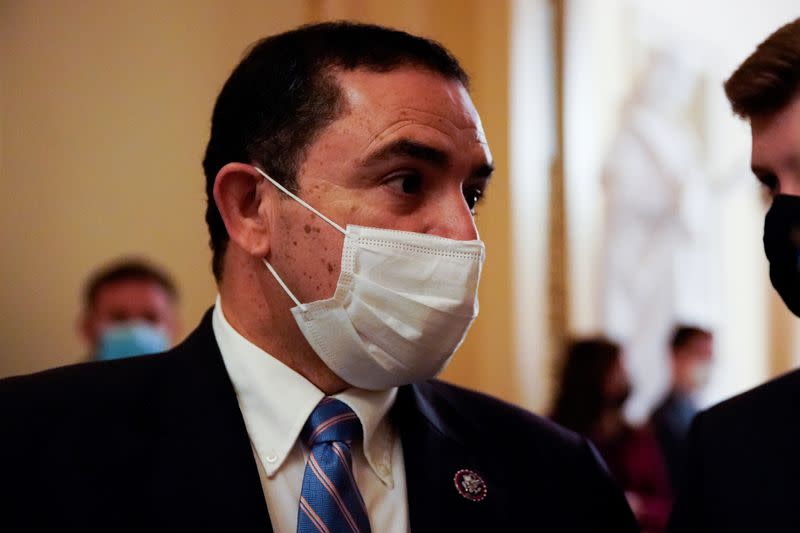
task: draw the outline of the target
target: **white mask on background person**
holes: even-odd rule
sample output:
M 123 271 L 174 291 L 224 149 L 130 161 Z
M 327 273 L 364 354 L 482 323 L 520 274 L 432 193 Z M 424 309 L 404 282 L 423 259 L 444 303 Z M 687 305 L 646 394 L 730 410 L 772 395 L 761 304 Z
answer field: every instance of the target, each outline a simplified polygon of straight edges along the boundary
M 707 363 L 696 363 L 692 370 L 692 376 L 695 387 L 699 389 L 705 387 L 709 383 L 711 375 L 711 363 Z
M 282 186 L 256 166 L 259 173 L 279 189 L 343 234 L 344 240 L 340 273 L 334 297 L 301 304 L 268 261 L 263 259 L 265 265 L 296 305 L 291 311 L 302 333 L 323 362 L 338 376 L 351 385 L 368 390 L 382 390 L 432 378 L 442 371 L 462 342 L 479 309 L 477 290 L 486 250 L 481 240 L 461 241 L 419 233 L 349 225 L 345 230 Z

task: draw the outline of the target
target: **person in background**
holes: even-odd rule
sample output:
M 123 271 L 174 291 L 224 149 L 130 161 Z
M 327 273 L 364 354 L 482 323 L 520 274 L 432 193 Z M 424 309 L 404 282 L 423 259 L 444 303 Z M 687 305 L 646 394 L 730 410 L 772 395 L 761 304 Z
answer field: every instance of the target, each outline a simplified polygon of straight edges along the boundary
M 685 443 L 690 424 L 698 409 L 695 402 L 696 395 L 708 382 L 712 362 L 713 338 L 711 332 L 697 327 L 681 325 L 674 330 L 670 346 L 672 369 L 672 378 L 670 390 L 663 400 L 652 413 L 650 423 L 661 447 L 673 489 L 680 487 L 682 483 L 685 454 Z
M 604 338 L 591 338 L 572 342 L 568 347 L 552 416 L 554 421 L 578 433 L 590 438 L 606 461 L 612 474 L 625 491 L 627 498 L 644 532 L 661 532 L 665 528 L 671 505 L 671 494 L 665 466 L 656 439 L 647 428 L 637 428 L 630 425 L 623 416 L 623 407 L 631 391 L 631 385 L 623 365 L 620 346 Z
M 796 370 L 698 413 L 692 423 L 689 434 L 685 485 L 680 488 L 669 530 L 676 533 L 693 532 L 800 532 L 800 514 L 797 509 L 800 498 L 800 371 Z M 792 313 L 800 317 L 800 147 L 800 22 L 800 17 L 775 31 L 742 63 L 725 83 L 724 88 L 734 113 L 749 122 L 751 129 L 751 169 L 773 199 L 764 222 L 763 244 L 772 284 Z
M 165 271 L 144 260 L 138 259 L 120 259 L 102 267 L 91 275 L 85 285 L 83 296 L 83 307 L 79 320 L 79 332 L 89 347 L 92 359 L 104 360 L 162 352 L 174 345 L 178 329 L 178 293 L 175 283 Z

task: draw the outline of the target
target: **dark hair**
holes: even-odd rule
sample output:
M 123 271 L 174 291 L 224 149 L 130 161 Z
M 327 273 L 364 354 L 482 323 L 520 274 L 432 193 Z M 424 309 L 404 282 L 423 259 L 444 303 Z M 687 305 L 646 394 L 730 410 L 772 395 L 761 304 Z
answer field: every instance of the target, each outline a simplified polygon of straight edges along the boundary
M 597 337 L 572 342 L 566 350 L 564 365 L 561 373 L 559 387 L 551 417 L 556 422 L 572 430 L 585 435 L 589 434 L 597 421 L 605 404 L 604 391 L 605 381 L 614 364 L 619 360 L 621 351 L 619 345 L 605 338 Z
M 724 89 L 735 113 L 741 117 L 747 119 L 760 115 L 765 115 L 778 111 L 788 104 L 800 88 L 800 17 L 775 31 L 744 61 L 724 84 Z
M 675 329 L 672 336 L 670 346 L 674 354 L 676 350 L 685 347 L 694 337 L 712 338 L 712 334 L 710 331 L 694 326 L 682 325 L 678 325 Z
M 94 272 L 89 278 L 84 287 L 84 305 L 87 310 L 94 307 L 98 293 L 104 286 L 122 281 L 145 281 L 152 282 L 160 286 L 173 301 L 178 301 L 178 292 L 175 284 L 169 275 L 163 270 L 142 259 L 132 258 L 128 259 L 121 259 L 109 264 Z
M 213 255 L 212 268 L 217 281 L 222 277 L 222 261 L 229 237 L 213 197 L 214 182 L 217 174 L 224 165 L 231 162 L 257 163 L 277 181 L 296 192 L 296 174 L 307 148 L 321 130 L 345 112 L 341 91 L 332 74 L 335 69 L 351 70 L 361 68 L 383 73 L 407 65 L 423 68 L 468 85 L 468 77 L 455 58 L 438 42 L 379 26 L 347 22 L 332 22 L 303 26 L 297 29 L 258 41 L 230 75 L 217 99 L 212 118 L 211 132 L 203 164 L 206 180 L 207 207 L 206 216 Z

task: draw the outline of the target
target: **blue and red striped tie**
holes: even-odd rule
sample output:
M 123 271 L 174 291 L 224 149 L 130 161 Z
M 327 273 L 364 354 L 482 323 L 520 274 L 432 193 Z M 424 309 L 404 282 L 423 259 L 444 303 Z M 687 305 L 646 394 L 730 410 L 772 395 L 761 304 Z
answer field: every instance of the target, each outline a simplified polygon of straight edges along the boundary
M 300 435 L 309 450 L 301 493 L 297 529 L 297 533 L 371 533 L 370 524 L 363 499 L 356 485 L 352 469 L 351 443 L 362 438 L 361 424 L 354 412 L 341 401 L 326 396 L 317 406 L 310 416 Z

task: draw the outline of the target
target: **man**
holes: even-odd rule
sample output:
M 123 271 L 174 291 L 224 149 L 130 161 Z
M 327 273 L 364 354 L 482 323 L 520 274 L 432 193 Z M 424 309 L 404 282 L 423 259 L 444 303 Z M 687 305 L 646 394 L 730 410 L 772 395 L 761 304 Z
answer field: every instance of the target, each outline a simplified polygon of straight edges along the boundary
M 690 424 L 698 410 L 695 403 L 695 397 L 707 383 L 711 364 L 713 348 L 713 335 L 708 331 L 694 326 L 680 325 L 674 331 L 670 345 L 672 378 L 670 390 L 666 396 L 653 412 L 650 422 L 662 450 L 672 486 L 676 489 L 682 485 L 686 440 Z
M 800 430 L 797 407 L 800 403 L 800 371 L 795 371 L 725 402 L 697 416 L 690 431 L 687 485 L 679 497 L 670 528 L 676 532 L 784 532 L 800 530 L 800 515 L 796 510 L 800 496 Z M 724 86 L 735 113 L 750 121 L 752 137 L 752 170 L 773 196 L 772 205 L 765 218 L 764 243 L 773 285 L 794 314 L 800 313 L 800 273 L 798 269 L 800 214 L 800 18 L 771 34 L 734 73 Z
M 183 344 L 165 354 L 12 379 L 0 387 L 4 434 L 2 458 L 17 458 L 3 472 L 2 514 L 30 529 L 101 529 L 241 531 L 465 531 L 531 529 L 542 531 L 634 531 L 630 511 L 588 442 L 523 411 L 490 398 L 430 379 L 446 364 L 475 316 L 477 284 L 484 253 L 472 214 L 487 185 L 493 164 L 480 122 L 467 92 L 467 77 L 452 55 L 434 42 L 377 26 L 331 23 L 305 27 L 259 41 L 229 77 L 216 102 L 205 160 L 213 267 L 220 291 L 217 303 Z
M 106 266 L 91 275 L 84 290 L 83 307 L 79 322 L 79 330 L 90 349 L 93 359 L 103 360 L 161 352 L 166 350 L 174 343 L 178 328 L 177 308 L 178 294 L 175 284 L 166 273 L 145 261 L 134 259 L 122 259 Z

